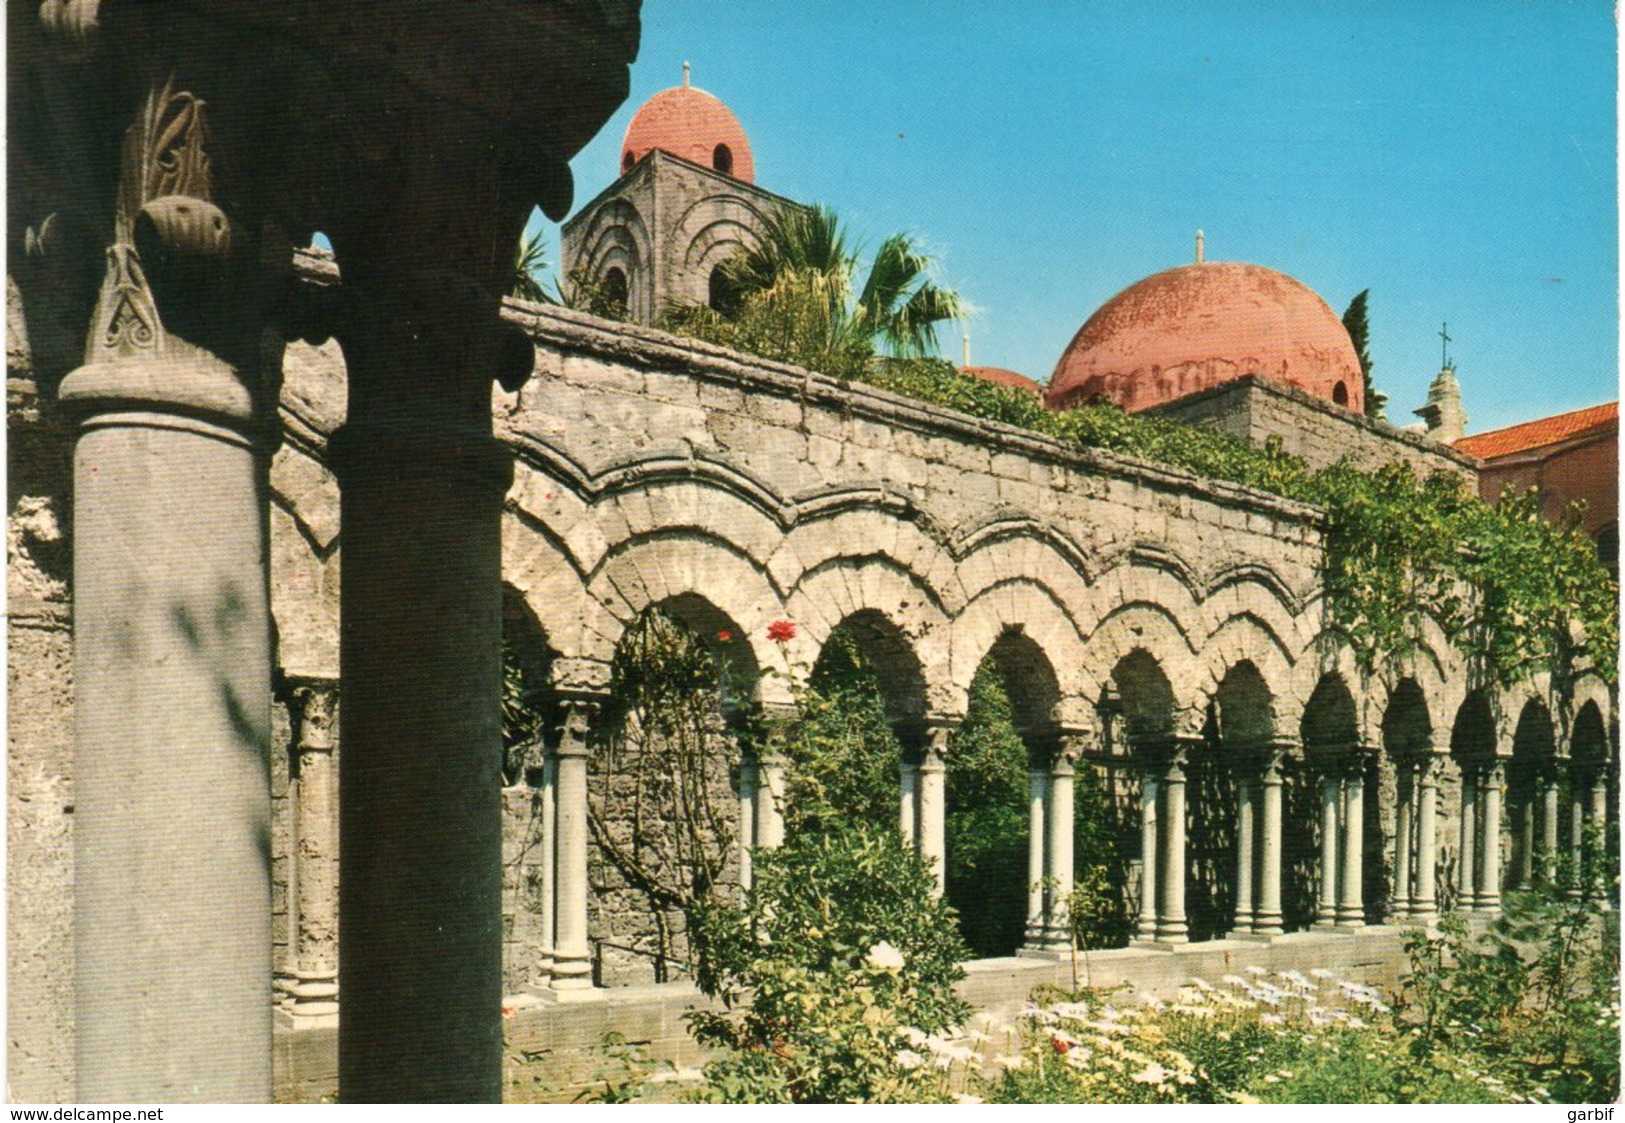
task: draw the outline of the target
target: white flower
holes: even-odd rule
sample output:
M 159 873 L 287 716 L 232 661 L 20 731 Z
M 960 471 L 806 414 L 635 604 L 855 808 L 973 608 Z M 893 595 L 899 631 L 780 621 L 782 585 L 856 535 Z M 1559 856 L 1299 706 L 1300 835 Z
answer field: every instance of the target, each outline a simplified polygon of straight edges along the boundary
M 1274 1025 L 1279 1025 L 1284 1024 L 1285 1020 L 1283 1015 L 1266 1013 L 1260 1016 L 1260 1020 L 1263 1024 Z
M 896 1062 L 902 1068 L 911 1070 L 917 1068 L 925 1062 L 925 1058 L 920 1054 L 912 1050 L 902 1050 L 896 1056 Z
M 1138 1083 L 1157 1084 L 1164 1083 L 1171 1074 L 1155 1061 L 1151 1061 L 1144 1069 L 1133 1075 L 1131 1079 Z
M 956 1102 L 962 1104 L 980 1104 L 985 1103 L 983 1099 L 977 1096 L 966 1093 L 956 1093 L 955 1098 Z
M 1336 974 L 1330 970 L 1325 968 L 1314 968 L 1308 973 L 1313 977 L 1325 980 L 1336 980 Z
M 1069 1002 L 1055 1003 L 1052 1008 L 1054 1013 L 1061 1017 L 1080 1020 L 1089 1018 L 1090 1012 L 1089 1008 L 1085 1003 Z
M 903 967 L 905 962 L 901 953 L 887 941 L 881 941 L 872 947 L 869 951 L 866 962 L 872 968 L 893 973 L 899 972 Z
M 1246 973 L 1256 975 L 1265 975 L 1269 972 L 1263 967 L 1258 965 L 1249 965 L 1243 969 Z
M 1214 988 L 1209 983 L 1200 977 L 1193 976 L 1188 979 L 1188 985 L 1195 987 L 1204 992 L 1210 991 Z

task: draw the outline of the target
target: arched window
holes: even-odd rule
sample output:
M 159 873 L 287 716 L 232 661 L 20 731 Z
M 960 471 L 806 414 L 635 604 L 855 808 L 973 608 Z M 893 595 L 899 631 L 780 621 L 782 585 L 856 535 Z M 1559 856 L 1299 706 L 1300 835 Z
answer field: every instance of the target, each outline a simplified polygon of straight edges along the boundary
M 628 303 L 629 289 L 626 274 L 618 267 L 612 267 L 606 272 L 603 282 L 603 295 L 609 304 L 624 311 Z
M 733 172 L 733 158 L 730 148 L 725 144 L 718 144 L 713 151 L 713 168 L 730 176 Z
M 1334 403 L 1342 406 L 1347 407 L 1349 400 L 1349 394 L 1345 382 L 1339 381 L 1335 386 L 1333 390 L 1332 399 Z
M 629 148 L 624 152 L 622 164 L 623 174 L 631 169 L 636 162 L 633 150 Z

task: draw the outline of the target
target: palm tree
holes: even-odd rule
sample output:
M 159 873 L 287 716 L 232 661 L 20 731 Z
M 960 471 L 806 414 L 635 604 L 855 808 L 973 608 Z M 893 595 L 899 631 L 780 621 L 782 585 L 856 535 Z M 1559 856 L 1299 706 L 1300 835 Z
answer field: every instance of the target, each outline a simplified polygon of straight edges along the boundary
M 508 294 L 519 299 L 540 303 L 551 303 L 552 299 L 544 288 L 540 276 L 547 267 L 544 238 L 539 230 L 533 234 L 527 230 L 522 236 L 516 251 Z
M 877 343 L 887 352 L 898 357 L 924 356 L 936 348 L 936 325 L 959 318 L 962 304 L 956 294 L 933 283 L 928 276 L 933 263 L 906 234 L 894 234 L 882 242 L 857 293 L 852 295 L 860 258 L 835 214 L 825 205 L 782 207 L 769 217 L 758 245 L 727 263 L 725 277 L 741 303 L 755 298 L 770 305 L 798 305 L 804 318 L 815 307 L 825 309 L 831 350 L 866 341 L 872 351 Z

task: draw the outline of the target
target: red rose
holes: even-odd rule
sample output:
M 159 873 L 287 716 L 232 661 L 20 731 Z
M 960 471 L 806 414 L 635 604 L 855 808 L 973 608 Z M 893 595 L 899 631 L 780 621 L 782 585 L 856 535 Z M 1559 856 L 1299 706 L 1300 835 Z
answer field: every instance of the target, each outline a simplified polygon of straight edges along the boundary
M 767 637 L 774 642 L 783 643 L 795 638 L 797 632 L 795 623 L 787 620 L 780 620 L 770 623 L 767 629 Z
M 1069 1043 L 1058 1037 L 1052 1037 L 1052 1046 L 1057 1054 L 1064 1055 L 1068 1053 L 1070 1049 Z
M 717 632 L 717 638 L 719 642 L 729 642 L 733 639 L 731 632 L 725 628 Z

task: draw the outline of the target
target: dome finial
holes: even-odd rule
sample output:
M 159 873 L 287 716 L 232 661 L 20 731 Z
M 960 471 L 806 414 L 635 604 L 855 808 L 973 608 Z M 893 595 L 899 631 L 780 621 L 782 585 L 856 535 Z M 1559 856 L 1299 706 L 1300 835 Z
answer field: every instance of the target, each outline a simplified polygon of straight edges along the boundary
M 690 88 L 690 63 L 685 60 L 682 65 L 683 78 L 682 83 L 684 88 Z
M 1195 260 L 1198 265 L 1204 262 L 1204 234 L 1202 230 L 1197 229 L 1195 239 Z

